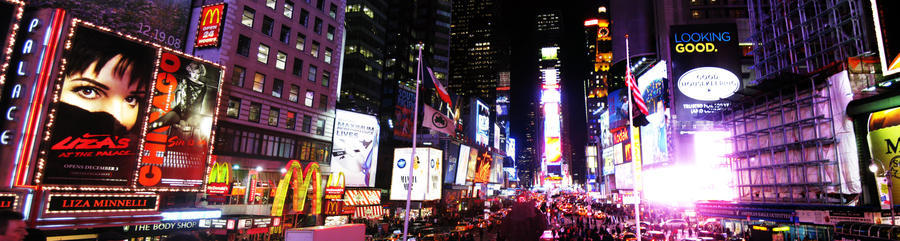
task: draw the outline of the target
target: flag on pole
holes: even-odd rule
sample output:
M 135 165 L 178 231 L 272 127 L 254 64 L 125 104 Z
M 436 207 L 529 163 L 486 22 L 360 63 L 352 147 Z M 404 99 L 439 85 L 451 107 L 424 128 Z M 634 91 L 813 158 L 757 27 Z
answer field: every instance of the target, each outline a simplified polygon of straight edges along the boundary
M 633 101 L 634 105 L 638 107 L 641 112 L 645 115 L 648 115 L 649 112 L 640 90 L 637 85 L 636 81 L 631 71 L 629 65 L 626 70 L 626 83 L 631 91 L 633 97 Z
M 452 101 L 449 94 L 446 89 L 442 86 L 441 82 L 436 78 L 431 68 L 426 66 L 427 67 L 425 67 L 428 73 L 428 77 L 430 77 L 440 98 L 450 106 L 452 106 Z

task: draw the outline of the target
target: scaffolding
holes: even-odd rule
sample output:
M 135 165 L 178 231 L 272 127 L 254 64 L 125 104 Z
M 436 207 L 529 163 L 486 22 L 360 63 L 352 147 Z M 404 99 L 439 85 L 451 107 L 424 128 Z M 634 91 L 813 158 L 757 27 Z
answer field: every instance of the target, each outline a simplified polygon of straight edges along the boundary
M 770 79 L 781 73 L 805 74 L 814 72 L 830 65 L 864 53 L 868 51 L 864 36 L 865 16 L 865 0 L 748 0 L 752 37 L 752 41 L 757 44 L 752 51 L 755 59 L 753 69 L 757 72 L 756 80 Z
M 838 157 L 829 85 L 826 81 L 817 82 L 808 77 L 800 80 L 781 80 L 778 87 L 766 87 L 767 91 L 763 94 L 734 103 L 731 109 L 723 114 L 724 124 L 731 130 L 734 152 L 730 155 L 732 171 L 735 175 L 734 186 L 738 193 L 738 201 L 756 203 L 837 204 L 843 204 L 847 201 L 839 195 L 828 195 L 839 192 L 840 186 Z

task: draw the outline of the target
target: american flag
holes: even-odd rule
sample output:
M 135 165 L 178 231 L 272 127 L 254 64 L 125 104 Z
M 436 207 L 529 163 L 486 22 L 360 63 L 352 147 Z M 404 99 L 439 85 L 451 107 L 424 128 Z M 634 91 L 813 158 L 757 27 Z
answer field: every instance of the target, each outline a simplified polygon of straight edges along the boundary
M 629 66 L 626 70 L 626 83 L 631 91 L 633 98 L 633 102 L 635 106 L 637 106 L 644 115 L 648 115 L 648 109 L 644 100 L 641 92 L 637 85 L 635 78 L 632 74 Z

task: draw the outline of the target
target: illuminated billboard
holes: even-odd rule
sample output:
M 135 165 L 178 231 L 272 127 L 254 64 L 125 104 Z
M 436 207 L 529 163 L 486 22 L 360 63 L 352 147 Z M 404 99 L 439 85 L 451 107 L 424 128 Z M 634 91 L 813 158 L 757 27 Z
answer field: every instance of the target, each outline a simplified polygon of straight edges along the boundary
M 730 106 L 729 101 L 723 100 L 735 94 L 742 86 L 740 77 L 741 69 L 739 61 L 741 54 L 738 44 L 737 27 L 733 22 L 726 24 L 709 24 L 679 25 L 671 26 L 670 31 L 671 59 L 673 66 L 673 74 L 675 90 L 675 110 L 679 120 L 689 121 L 694 120 L 717 120 L 721 118 L 720 112 Z
M 608 147 L 603 149 L 602 157 L 603 161 L 602 171 L 602 175 L 610 175 L 615 173 L 615 168 L 616 160 L 615 155 L 616 153 L 614 149 L 617 148 L 614 146 L 612 147 Z
M 157 190 L 164 188 L 168 190 L 199 191 L 203 186 L 209 160 L 210 142 L 215 121 L 219 92 L 224 71 L 220 66 L 155 45 L 136 41 L 129 37 L 103 30 L 91 24 L 76 21 L 72 28 L 60 68 L 60 78 L 55 90 L 46 137 L 48 144 L 43 152 L 36 183 L 66 186 L 76 183 L 88 186 L 129 186 Z
M 487 105 L 480 101 L 481 100 L 476 100 L 476 105 L 477 111 L 476 122 L 477 126 L 476 133 L 476 143 L 480 145 L 487 145 L 490 139 L 489 133 L 490 131 L 490 110 Z
M 477 166 L 475 172 L 473 182 L 478 183 L 487 183 L 490 179 L 491 171 L 491 167 L 493 163 L 493 156 L 487 151 L 480 151 L 476 158 L 477 162 Z
M 453 143 L 451 143 L 447 146 L 446 153 L 447 155 L 445 165 L 446 168 L 444 172 L 444 178 L 443 182 L 446 184 L 454 184 L 456 179 L 459 166 L 459 152 L 460 146 Z
M 331 171 L 334 173 L 343 172 L 345 176 L 345 186 L 352 187 L 370 187 L 374 186 L 377 163 L 380 127 L 377 118 L 374 116 L 342 110 L 336 110 L 336 115 L 333 133 L 333 143 L 331 163 Z
M 440 179 L 441 175 L 440 167 L 442 160 L 442 151 L 432 148 L 416 148 L 416 155 L 414 160 L 410 160 L 412 153 L 412 148 L 396 148 L 394 152 L 394 158 L 390 197 L 391 200 L 407 200 L 408 183 L 412 180 L 412 187 L 410 199 L 415 201 L 432 200 L 440 199 L 441 191 L 440 187 L 441 183 Z M 410 167 L 413 171 L 413 177 L 409 176 Z
M 900 72 L 900 44 L 896 43 L 900 40 L 900 16 L 889 13 L 888 6 L 893 6 L 888 3 L 894 3 L 894 1 L 884 0 L 871 0 L 872 9 L 876 35 L 881 63 L 883 75 L 888 76 Z
M 541 49 L 541 60 L 557 60 L 558 58 L 558 53 L 559 47 L 544 47 L 542 48 Z
M 649 114 L 646 118 L 649 122 L 646 126 L 640 127 L 641 149 L 643 164 L 646 165 L 668 161 L 668 136 L 666 131 L 668 116 L 666 102 L 667 85 L 665 79 L 667 75 L 665 61 L 660 61 L 638 78 L 638 88 L 640 89 L 647 106 Z
M 460 145 L 459 149 L 457 166 L 454 183 L 458 185 L 465 185 L 467 180 L 467 173 L 469 169 L 470 163 L 474 161 L 473 159 L 470 159 L 471 153 L 470 155 L 471 149 L 469 146 L 464 145 Z
M 220 3 L 204 6 L 201 9 L 201 13 L 198 25 L 195 47 L 219 46 L 220 38 L 223 27 L 222 21 L 225 19 L 226 3 Z

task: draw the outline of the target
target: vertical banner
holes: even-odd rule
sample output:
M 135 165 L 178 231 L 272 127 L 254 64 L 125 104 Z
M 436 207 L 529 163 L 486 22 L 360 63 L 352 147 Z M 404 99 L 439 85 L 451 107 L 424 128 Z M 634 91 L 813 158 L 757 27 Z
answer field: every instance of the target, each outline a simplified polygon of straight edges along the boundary
M 469 163 L 475 160 L 470 159 L 470 155 L 471 147 L 464 145 L 460 145 L 459 150 L 455 181 L 454 183 L 458 185 L 465 185 L 467 180 L 467 175 L 470 164 Z
M 149 114 L 147 132 L 145 137 L 138 178 L 138 186 L 149 188 L 179 188 L 198 189 L 202 186 L 209 156 L 212 127 L 216 111 L 219 89 L 224 71 L 218 66 L 166 51 L 162 51 L 158 65 L 158 73 L 156 77 Z
M 343 172 L 346 176 L 346 185 L 350 187 L 374 187 L 376 169 L 380 129 L 377 117 L 343 110 L 337 110 L 333 135 L 334 140 L 332 152 L 331 167 L 332 172 Z
M 410 160 L 412 153 L 412 148 L 396 148 L 394 152 L 394 161 L 390 197 L 391 200 L 406 200 L 407 197 L 408 183 L 412 181 L 411 199 L 416 201 L 440 199 L 440 171 L 432 171 L 433 168 L 441 168 L 437 163 L 441 160 L 442 151 L 432 148 L 416 148 L 416 155 L 414 160 Z M 436 186 L 432 186 L 432 180 L 436 177 L 437 181 Z M 413 168 L 413 176 L 409 176 L 409 168 Z
M 222 30 L 222 22 L 225 18 L 226 5 L 224 2 L 216 4 L 204 6 L 202 7 L 199 21 L 195 46 L 193 47 L 201 47 L 218 46 L 220 42 L 220 37 Z
M 737 27 L 734 23 L 724 24 L 679 25 L 671 26 L 670 35 L 671 54 L 675 92 L 676 113 L 679 120 L 685 121 L 698 120 L 717 120 L 722 117 L 718 113 L 729 107 L 729 103 L 723 99 L 730 97 L 740 89 L 742 85 L 740 77 L 741 72 L 739 60 L 741 55 L 738 45 Z
M 133 177 L 138 157 L 138 150 L 147 110 L 147 103 L 157 52 L 155 48 L 125 39 L 124 37 L 78 24 L 73 29 L 74 33 L 67 43 L 67 50 L 63 56 L 65 65 L 56 88 L 55 96 L 58 101 L 53 105 L 49 119 L 49 136 L 44 151 L 46 155 L 42 162 L 43 173 L 39 173 L 36 182 L 44 184 L 104 186 L 127 186 Z
M 412 139 L 413 122 L 412 112 L 415 101 L 415 94 L 412 90 L 408 90 L 404 88 L 399 88 L 397 94 L 397 102 L 395 106 L 394 118 L 392 118 L 393 126 L 393 134 L 395 139 Z

